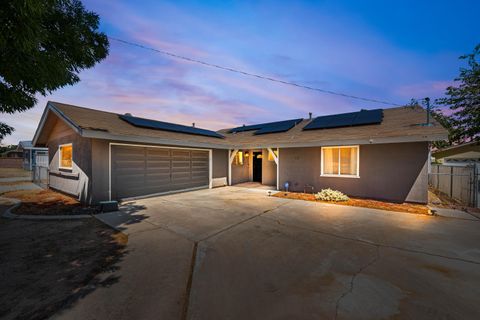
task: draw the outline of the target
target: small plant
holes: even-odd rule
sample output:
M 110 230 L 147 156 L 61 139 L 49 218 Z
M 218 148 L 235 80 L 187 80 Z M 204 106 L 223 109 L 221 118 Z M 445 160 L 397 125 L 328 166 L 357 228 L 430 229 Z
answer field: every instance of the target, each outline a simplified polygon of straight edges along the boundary
M 342 201 L 348 201 L 349 197 L 341 192 L 336 190 L 333 190 L 329 188 L 325 189 L 323 189 L 315 195 L 315 199 L 325 201 L 333 201 L 337 202 Z

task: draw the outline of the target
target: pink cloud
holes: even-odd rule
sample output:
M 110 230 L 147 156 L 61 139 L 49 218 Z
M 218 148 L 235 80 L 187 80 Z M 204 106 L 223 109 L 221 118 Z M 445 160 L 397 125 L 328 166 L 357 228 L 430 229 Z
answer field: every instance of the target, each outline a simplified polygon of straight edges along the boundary
M 426 81 L 426 82 L 410 84 L 405 85 L 398 87 L 395 91 L 396 94 L 405 98 L 413 98 L 420 99 L 426 97 L 437 98 L 443 96 L 445 91 L 448 86 L 454 85 L 454 81 Z

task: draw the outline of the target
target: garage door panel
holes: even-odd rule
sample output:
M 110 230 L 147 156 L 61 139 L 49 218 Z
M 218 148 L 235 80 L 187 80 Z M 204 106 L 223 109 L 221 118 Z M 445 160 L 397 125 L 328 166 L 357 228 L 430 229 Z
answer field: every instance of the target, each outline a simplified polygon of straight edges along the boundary
M 119 160 L 142 160 L 143 162 L 145 155 L 145 151 L 143 150 L 139 150 L 135 153 L 129 152 L 130 153 L 124 152 L 119 152 L 121 153 L 116 152 L 112 152 L 112 156 Z
M 116 179 L 117 177 L 117 180 L 122 179 L 135 179 L 141 177 L 143 177 L 145 174 L 144 170 L 136 170 L 136 171 L 133 169 L 128 170 L 126 169 L 124 170 L 117 170 L 115 176 Z
M 148 171 L 150 169 L 151 169 L 155 170 L 160 169 L 170 170 L 171 165 L 169 161 L 165 162 L 148 162 L 146 167 Z
M 145 182 L 148 184 L 149 183 L 168 184 L 171 182 L 171 178 L 170 174 L 166 174 L 168 175 L 164 175 L 146 176 Z
M 154 148 L 146 148 L 148 157 L 149 156 L 155 156 L 170 157 L 171 151 L 170 149 Z
M 143 167 L 145 166 L 145 162 L 144 160 L 138 161 L 140 160 L 120 160 L 114 163 L 114 165 L 115 168 L 126 168 L 139 167 Z
M 117 199 L 132 197 L 191 188 L 208 186 L 209 180 L 209 151 L 189 150 L 170 148 L 139 147 L 127 146 L 112 146 L 112 198 Z
M 150 175 L 154 175 L 161 174 L 170 175 L 171 171 L 170 168 L 147 168 L 145 171 L 148 177 Z
M 190 180 L 191 176 L 190 173 L 172 173 L 171 178 L 172 176 L 172 181 L 173 181 L 188 180 L 186 181 Z

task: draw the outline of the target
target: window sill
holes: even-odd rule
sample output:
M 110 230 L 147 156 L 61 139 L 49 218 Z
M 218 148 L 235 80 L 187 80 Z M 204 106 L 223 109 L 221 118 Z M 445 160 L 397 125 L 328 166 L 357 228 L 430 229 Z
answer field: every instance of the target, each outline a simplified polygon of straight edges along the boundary
M 320 177 L 326 177 L 343 178 L 351 178 L 358 179 L 361 177 L 357 175 L 341 175 L 325 174 L 321 174 Z
M 57 176 L 60 176 L 72 178 L 77 178 L 79 177 L 79 173 L 65 172 L 66 171 L 51 170 L 50 173 Z

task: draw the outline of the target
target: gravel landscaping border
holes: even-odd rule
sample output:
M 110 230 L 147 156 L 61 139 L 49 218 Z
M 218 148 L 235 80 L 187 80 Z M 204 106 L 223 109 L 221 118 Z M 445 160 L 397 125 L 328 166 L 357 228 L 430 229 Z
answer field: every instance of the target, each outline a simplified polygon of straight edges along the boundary
M 12 211 L 19 207 L 22 202 L 18 200 L 9 198 L 4 198 L 16 203 L 5 211 L 2 215 L 3 218 L 13 219 L 34 220 L 73 220 L 82 219 L 93 218 L 93 215 L 22 215 L 14 214 Z

